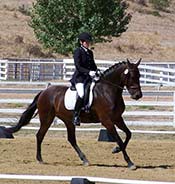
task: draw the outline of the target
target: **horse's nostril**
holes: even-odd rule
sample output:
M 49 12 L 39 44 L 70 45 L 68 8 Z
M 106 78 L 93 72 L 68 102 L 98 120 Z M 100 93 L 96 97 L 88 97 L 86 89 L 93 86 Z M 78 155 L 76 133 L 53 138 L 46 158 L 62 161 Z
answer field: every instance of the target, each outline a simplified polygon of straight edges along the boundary
M 142 93 L 140 93 L 136 95 L 137 100 L 138 99 L 142 97 Z
M 139 92 L 135 93 L 133 96 L 132 94 L 132 98 L 137 100 L 141 98 L 142 97 L 142 93 Z

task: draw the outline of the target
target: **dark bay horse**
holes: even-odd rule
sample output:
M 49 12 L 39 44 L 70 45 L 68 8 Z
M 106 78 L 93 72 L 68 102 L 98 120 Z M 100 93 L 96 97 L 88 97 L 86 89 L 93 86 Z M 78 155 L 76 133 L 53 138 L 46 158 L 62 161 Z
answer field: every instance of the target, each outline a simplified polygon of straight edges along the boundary
M 94 100 L 89 113 L 86 113 L 82 111 L 80 115 L 82 122 L 87 123 L 101 123 L 115 139 L 118 145 L 115 149 L 115 152 L 119 152 L 122 151 L 124 158 L 127 163 L 129 168 L 134 169 L 136 168 L 134 164 L 130 159 L 126 151 L 127 145 L 131 137 L 131 131 L 127 128 L 121 114 L 125 111 L 125 106 L 122 94 L 124 87 L 126 87 L 132 99 L 137 100 L 142 97 L 142 93 L 139 80 L 140 74 L 138 69 L 141 59 L 135 63 L 131 63 L 128 59 L 127 62 L 123 62 L 115 64 L 105 71 L 103 73 L 99 80 L 96 84 L 93 92 L 94 96 Z M 55 116 L 59 118 L 64 122 L 67 129 L 68 140 L 77 153 L 79 157 L 83 162 L 84 165 L 88 165 L 89 163 L 86 157 L 77 144 L 76 140 L 75 131 L 75 127 L 72 122 L 73 111 L 67 110 L 64 105 L 64 96 L 66 91 L 68 87 L 64 86 L 51 86 L 46 89 L 38 93 L 35 97 L 33 101 L 23 113 L 20 118 L 18 124 L 6 129 L 12 133 L 17 132 L 22 127 L 28 124 L 32 118 L 37 108 L 38 112 L 40 121 L 40 128 L 36 135 L 37 143 L 37 152 L 36 157 L 39 162 L 43 162 L 41 154 L 41 145 L 44 137 L 49 128 L 52 123 Z M 126 138 L 124 143 L 118 134 L 116 129 L 116 125 L 120 129 L 125 132 Z

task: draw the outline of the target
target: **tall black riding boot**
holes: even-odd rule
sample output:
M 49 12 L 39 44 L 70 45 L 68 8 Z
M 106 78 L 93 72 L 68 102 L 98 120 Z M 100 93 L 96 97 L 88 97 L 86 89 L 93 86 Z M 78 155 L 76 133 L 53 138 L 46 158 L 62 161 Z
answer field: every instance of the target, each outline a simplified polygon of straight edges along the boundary
M 81 121 L 79 116 L 81 111 L 81 109 L 83 105 L 83 99 L 79 97 L 77 98 L 79 99 L 77 99 L 75 107 L 74 112 L 72 123 L 76 126 L 80 126 L 80 121 Z

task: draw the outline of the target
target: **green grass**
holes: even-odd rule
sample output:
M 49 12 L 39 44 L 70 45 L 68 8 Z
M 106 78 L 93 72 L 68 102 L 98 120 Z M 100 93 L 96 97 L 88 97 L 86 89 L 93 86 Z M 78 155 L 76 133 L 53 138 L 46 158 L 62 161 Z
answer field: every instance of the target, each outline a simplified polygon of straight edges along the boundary
M 139 110 L 155 110 L 155 107 L 151 106 L 126 106 L 126 111 Z

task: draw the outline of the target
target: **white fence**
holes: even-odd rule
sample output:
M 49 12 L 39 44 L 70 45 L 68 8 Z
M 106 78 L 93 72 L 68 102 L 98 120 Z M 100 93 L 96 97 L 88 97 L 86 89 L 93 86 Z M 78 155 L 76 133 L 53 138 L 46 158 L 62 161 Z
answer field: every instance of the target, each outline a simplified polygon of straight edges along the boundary
M 127 125 L 150 126 L 174 126 L 175 128 L 175 94 L 174 92 L 174 97 L 172 97 L 173 101 L 166 102 L 162 101 L 125 101 L 125 103 L 127 107 L 131 107 L 138 106 L 138 109 L 141 109 L 139 110 L 126 110 L 123 115 L 124 115 L 124 118 Z M 2 105 L 1 105 L 0 112 L 3 116 L 1 116 L 0 121 L 2 123 L 16 123 L 18 120 L 20 116 L 24 111 L 26 109 L 20 108 L 2 108 Z M 23 104 L 27 104 L 31 103 L 33 99 L 0 99 L 0 104 Z M 163 109 L 161 110 L 153 110 L 148 108 L 150 107 L 163 107 Z M 38 123 L 40 121 L 36 118 L 35 118 L 30 122 L 34 123 Z M 61 120 L 57 119 L 56 118 L 54 122 L 58 124 L 63 122 Z M 12 118 L 8 115 L 13 115 L 13 118 Z M 144 110 L 146 109 L 142 107 L 147 107 L 148 109 Z M 151 117 L 153 119 L 147 119 Z M 169 109 L 167 110 L 164 109 Z M 131 120 L 128 119 L 133 119 Z
M 141 76 L 140 80 L 142 84 L 149 85 L 149 84 L 152 85 L 158 84 L 159 85 L 165 85 L 174 86 L 175 84 L 175 61 L 173 64 L 172 62 L 168 63 L 159 63 L 153 62 L 155 63 L 149 62 L 148 62 L 140 65 L 139 66 Z M 63 80 L 69 80 L 72 75 L 74 71 L 74 67 L 73 60 L 71 59 L 65 59 L 63 60 L 64 66 Z M 96 61 L 99 69 L 104 70 L 106 69 L 115 63 L 116 61 L 97 60 Z
M 50 82 L 54 85 L 55 79 L 63 79 L 64 82 L 70 79 L 74 71 L 74 65 L 72 59 L 55 60 L 43 60 L 34 59 L 30 60 L 0 60 L 0 78 L 2 85 L 6 80 L 6 83 L 13 84 L 11 81 L 15 81 L 15 83 L 22 83 L 23 80 L 28 81 L 28 84 L 31 85 L 31 81 L 35 80 L 35 83 L 42 84 Z M 155 107 L 166 107 L 172 110 L 134 110 L 136 111 L 126 110 L 124 116 L 125 120 L 128 125 L 140 125 L 171 126 L 175 126 L 175 95 L 172 101 L 168 102 L 158 101 L 126 101 L 126 106 Z M 175 86 L 175 62 L 163 63 L 148 62 L 146 63 L 142 62 L 142 63 L 139 67 L 141 75 L 141 79 L 140 80 L 142 85 L 160 85 Z M 15 118 L 5 117 L 5 114 L 12 114 L 18 117 L 25 109 L 12 108 L 14 109 L 7 108 L 5 109 L 1 107 L 0 112 L 3 116 L 0 118 L 0 122 L 5 122 L 3 123 L 11 122 L 15 122 L 18 120 Z M 31 102 L 32 99 L 0 99 L 0 104 L 5 103 L 22 103 L 26 104 Z M 105 70 L 117 61 L 112 61 L 96 60 L 97 65 L 101 70 Z M 155 118 L 155 121 L 149 120 L 150 116 L 151 117 Z M 158 117 L 162 117 L 162 121 L 156 120 Z M 138 120 L 138 116 L 142 117 L 143 120 Z M 38 122 L 38 119 L 34 119 L 33 122 Z M 8 77 L 11 76 L 12 80 Z
M 0 179 L 17 180 L 24 180 L 41 181 L 70 181 L 74 178 L 81 178 L 85 179 L 85 178 L 92 182 L 102 183 L 113 184 L 175 184 L 175 182 L 170 182 L 152 181 L 135 180 L 123 179 L 105 178 L 98 177 L 80 176 L 56 176 L 38 175 L 25 175 L 7 174 L 0 174 Z
M 170 69 L 170 64 L 161 64 L 163 65 L 157 64 L 152 65 L 148 64 L 142 64 L 144 65 L 140 65 L 139 67 L 141 75 L 141 83 L 146 84 L 156 84 L 165 85 L 174 86 L 175 84 L 175 64 L 172 64 Z
M 63 73 L 63 60 L 48 59 L 39 60 L 41 59 L 35 59 L 29 60 L 31 59 L 25 59 L 21 60 L 17 59 L 18 60 L 0 60 L 0 72 L 1 76 L 0 80 L 25 81 L 42 81 L 49 80 L 62 79 Z
M 29 81 L 50 81 L 60 79 L 65 80 L 69 80 L 73 73 L 75 68 L 72 59 L 65 59 L 61 60 L 61 59 L 56 60 L 52 59 L 43 59 L 45 60 L 33 59 L 29 60 L 29 59 L 24 60 L 20 59 L 22 60 L 0 60 L 0 80 L 9 80 L 22 81 L 20 80 Z M 175 62 L 162 63 L 150 62 L 142 62 L 140 66 L 139 65 L 141 75 L 141 79 L 140 80 L 142 84 L 147 85 L 165 85 L 174 86 L 175 84 Z M 96 60 L 97 66 L 102 70 L 104 70 L 118 61 L 117 61 Z
M 7 60 L 0 60 L 0 80 L 7 80 L 7 76 L 8 64 Z

